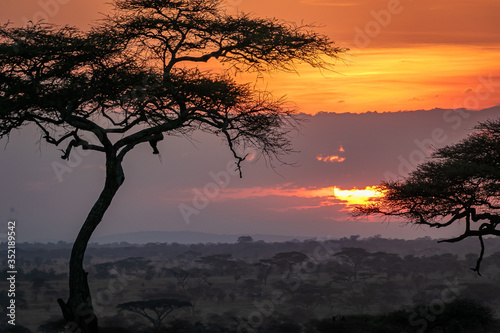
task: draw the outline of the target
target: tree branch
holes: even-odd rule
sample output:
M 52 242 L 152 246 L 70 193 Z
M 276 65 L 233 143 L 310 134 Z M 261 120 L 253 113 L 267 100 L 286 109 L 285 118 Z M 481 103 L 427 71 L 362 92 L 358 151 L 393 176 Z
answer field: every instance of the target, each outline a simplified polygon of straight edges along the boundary
M 476 262 L 476 266 L 473 268 L 470 269 L 475 272 L 480 276 L 481 276 L 480 271 L 480 266 L 483 259 L 484 254 L 485 250 L 485 247 L 482 235 L 479 235 L 478 237 L 480 242 L 481 250 L 480 249 L 480 254 Z
M 114 145 L 114 149 L 119 152 L 117 156 L 120 162 L 122 161 L 126 154 L 137 145 L 144 142 L 157 141 L 164 138 L 162 133 L 179 129 L 183 127 L 188 126 L 185 119 L 177 118 L 177 119 L 169 121 L 163 124 L 152 127 L 147 128 L 123 138 L 117 141 Z
M 234 158 L 238 161 L 236 163 L 240 178 L 242 178 L 242 174 L 241 163 L 245 160 L 248 155 L 248 154 L 242 157 L 238 155 L 234 148 L 233 144 L 233 140 L 225 127 L 224 129 L 223 127 L 222 131 L 226 137 L 229 147 L 229 148 L 233 154 Z
M 72 132 L 74 139 L 69 142 L 67 149 L 63 150 L 63 154 L 61 157 L 62 159 L 69 160 L 70 154 L 72 150 L 73 147 L 77 147 L 81 146 L 83 150 L 92 150 L 96 151 L 105 152 L 106 151 L 104 147 L 91 144 L 90 144 L 85 140 L 81 139 L 77 134 L 77 130 Z

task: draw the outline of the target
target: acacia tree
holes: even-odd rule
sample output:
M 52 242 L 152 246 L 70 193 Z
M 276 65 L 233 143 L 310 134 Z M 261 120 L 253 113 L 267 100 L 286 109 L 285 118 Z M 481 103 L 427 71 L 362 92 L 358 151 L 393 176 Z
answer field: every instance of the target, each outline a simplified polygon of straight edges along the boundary
M 338 257 L 341 262 L 348 265 L 352 267 L 352 272 L 354 275 L 354 280 L 357 280 L 359 271 L 362 269 L 363 265 L 372 255 L 366 250 L 362 248 L 350 247 L 346 247 L 341 249 L 341 251 L 334 254 L 334 256 Z
M 66 320 L 83 332 L 97 332 L 98 324 L 91 303 L 91 296 L 83 264 L 84 254 L 91 235 L 101 221 L 113 198 L 125 179 L 122 166 L 125 156 L 139 144 L 150 143 L 154 155 L 159 153 L 157 142 L 164 139 L 164 135 L 190 135 L 195 129 L 219 135 L 226 141 L 241 177 L 241 164 L 246 158 L 240 152 L 246 147 L 254 147 L 272 161 L 291 151 L 289 133 L 293 128 L 294 112 L 282 100 L 273 98 L 269 93 L 256 91 L 251 86 L 235 82 L 227 73 L 242 71 L 294 70 L 296 63 L 304 62 L 314 67 L 328 68 L 344 49 L 338 47 L 326 36 L 318 34 L 309 26 L 299 26 L 274 19 L 255 18 L 245 14 L 230 16 L 220 9 L 221 0 L 115 0 L 113 13 L 100 21 L 96 27 L 86 32 L 73 28 L 37 23 L 22 27 L 0 26 L 0 138 L 26 125 L 34 125 L 40 130 L 42 139 L 63 149 L 62 159 L 69 159 L 75 147 L 105 154 L 106 174 L 104 187 L 84 222 L 72 248 L 69 271 L 69 301 L 58 300 Z M 217 70 L 203 71 L 196 65 L 207 61 L 218 62 Z
M 163 324 L 163 320 L 173 311 L 180 308 L 184 307 L 188 307 L 192 306 L 190 302 L 176 299 L 155 299 L 157 300 L 139 301 L 135 301 L 124 303 L 117 305 L 117 308 L 139 314 L 150 321 L 154 327 L 159 327 Z
M 440 242 L 458 242 L 470 237 L 478 237 L 481 248 L 475 267 L 471 269 L 480 275 L 480 266 L 485 250 L 483 237 L 489 235 L 500 236 L 500 230 L 496 228 L 500 223 L 500 118 L 483 122 L 477 125 L 474 132 L 458 143 L 435 150 L 430 160 L 420 165 L 406 179 L 384 182 L 377 188 L 384 195 L 370 203 L 356 208 L 353 214 L 357 216 L 376 215 L 397 216 L 417 225 L 424 225 L 436 228 L 443 228 L 464 221 L 464 230 L 461 235 L 448 239 L 440 240 Z
M 273 264 L 279 267 L 283 267 L 288 269 L 286 278 L 288 279 L 293 271 L 293 266 L 302 263 L 308 257 L 304 253 L 296 251 L 289 252 L 281 252 L 274 255 L 271 259 Z

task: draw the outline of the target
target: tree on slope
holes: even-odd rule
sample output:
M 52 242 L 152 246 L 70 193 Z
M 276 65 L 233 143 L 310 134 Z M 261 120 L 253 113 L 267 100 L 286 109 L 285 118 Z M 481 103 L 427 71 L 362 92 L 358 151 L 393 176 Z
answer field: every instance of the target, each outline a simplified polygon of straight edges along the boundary
M 189 135 L 198 130 L 221 136 L 235 160 L 235 168 L 241 174 L 241 164 L 246 158 L 241 152 L 247 147 L 253 147 L 271 160 L 278 159 L 291 150 L 289 134 L 294 125 L 293 111 L 282 100 L 231 79 L 229 72 L 248 71 L 266 72 L 275 70 L 293 71 L 297 63 L 305 63 L 318 68 L 328 68 L 344 49 L 337 47 L 328 37 L 318 34 L 310 26 L 299 26 L 274 19 L 255 18 L 247 14 L 228 15 L 221 8 L 221 0 L 115 0 L 113 13 L 100 21 L 96 27 L 86 32 L 70 27 L 62 27 L 41 23 L 32 23 L 24 27 L 0 26 L 0 138 L 26 125 L 35 125 L 46 142 L 62 148 L 62 159 L 69 159 L 75 147 L 104 154 L 106 162 L 104 187 L 85 220 L 72 248 L 69 271 L 69 301 L 58 300 L 65 318 L 76 332 L 98 332 L 98 325 L 91 301 L 91 296 L 83 263 L 85 251 L 89 240 L 125 179 L 122 165 L 127 154 L 140 144 L 150 143 L 153 154 L 159 154 L 157 143 L 168 135 Z M 222 64 L 219 70 L 202 71 L 197 64 L 216 61 Z
M 464 229 L 461 235 L 439 242 L 458 242 L 470 237 L 478 237 L 481 248 L 479 257 L 473 270 L 480 275 L 480 266 L 485 250 L 483 237 L 489 235 L 500 236 L 500 231 L 497 227 L 500 223 L 500 118 L 483 122 L 477 125 L 474 132 L 458 143 L 435 150 L 430 160 L 420 165 L 406 179 L 383 182 L 378 188 L 384 195 L 370 203 L 356 208 L 353 214 L 357 216 L 375 215 L 396 216 L 417 225 L 424 225 L 436 228 L 446 227 L 463 222 Z

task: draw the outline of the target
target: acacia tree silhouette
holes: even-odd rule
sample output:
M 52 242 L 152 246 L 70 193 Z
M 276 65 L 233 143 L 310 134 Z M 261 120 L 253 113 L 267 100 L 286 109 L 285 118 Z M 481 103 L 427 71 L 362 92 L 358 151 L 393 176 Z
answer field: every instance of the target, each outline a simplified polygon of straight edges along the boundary
M 163 325 L 163 320 L 173 311 L 180 308 L 185 307 L 189 307 L 193 305 L 190 302 L 177 299 L 155 299 L 157 300 L 140 301 L 136 301 L 119 304 L 117 306 L 119 309 L 136 313 L 142 316 L 148 320 L 155 327 L 159 327 Z
M 438 242 L 458 242 L 470 237 L 478 237 L 481 248 L 475 267 L 471 269 L 480 275 L 480 267 L 485 248 L 483 237 L 489 235 L 500 236 L 500 213 L 500 118 L 479 123 L 476 127 L 475 131 L 458 143 L 438 149 L 432 154 L 432 159 L 420 165 L 404 180 L 383 182 L 377 189 L 384 195 L 367 204 L 356 207 L 353 216 L 379 215 L 396 216 L 418 225 L 425 225 L 435 228 L 443 228 L 464 221 L 464 231 L 460 236 L 442 240 Z
M 106 161 L 106 175 L 104 187 L 84 222 L 72 248 L 69 271 L 69 301 L 58 300 L 66 320 L 82 332 L 98 332 L 98 324 L 91 302 L 91 296 L 83 263 L 85 251 L 91 235 L 101 221 L 113 198 L 125 179 L 122 165 L 125 155 L 140 144 L 149 142 L 155 154 L 159 153 L 157 142 L 164 139 L 164 135 L 182 134 L 189 136 L 195 129 L 222 136 L 226 142 L 241 176 L 241 164 L 246 157 L 238 152 L 247 147 L 254 147 L 272 162 L 291 151 L 289 135 L 297 120 L 293 109 L 267 92 L 259 92 L 247 85 L 237 83 L 227 74 L 236 71 L 293 71 L 297 63 L 306 63 L 317 68 L 329 68 L 345 49 L 338 47 L 326 36 L 316 33 L 312 26 L 300 26 L 275 19 L 256 18 L 246 14 L 228 15 L 221 8 L 221 0 L 114 0 L 114 11 L 88 32 L 42 23 L 32 23 L 24 27 L 10 27 L 9 23 L 0 27 L 0 137 L 8 136 L 11 131 L 29 124 L 37 125 L 43 139 L 56 146 L 63 146 L 62 159 L 69 159 L 74 147 L 104 153 Z M 196 64 L 217 60 L 221 65 L 217 71 L 201 71 Z

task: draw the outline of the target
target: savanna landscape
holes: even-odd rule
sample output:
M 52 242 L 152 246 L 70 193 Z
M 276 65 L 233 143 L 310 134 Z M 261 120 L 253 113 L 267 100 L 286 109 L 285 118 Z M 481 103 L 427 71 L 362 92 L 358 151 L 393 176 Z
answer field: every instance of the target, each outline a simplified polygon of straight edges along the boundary
M 500 95 L 498 3 L 494 1 L 412 1 L 273 0 L 264 3 L 252 0 L 39 0 L 3 1 L 0 5 L 0 142 L 4 148 L 0 162 L 0 242 L 2 246 L 0 294 L 1 332 L 65 332 L 82 333 L 117 332 L 395 332 L 499 332 L 500 214 Z
M 494 239 L 485 240 L 493 253 L 485 258 L 482 277 L 471 271 L 477 258 L 475 241 L 444 248 L 431 239 L 402 240 L 377 237 L 362 239 L 358 236 L 326 241 L 309 240 L 269 243 L 254 240 L 249 236 L 241 236 L 237 243 L 177 244 L 150 243 L 141 245 L 124 243 L 90 244 L 86 266 L 95 293 L 94 308 L 100 317 L 103 332 L 414 332 L 462 331 L 467 332 L 498 332 L 499 324 L 496 316 L 500 303 L 500 290 L 498 286 L 500 243 Z M 17 332 L 64 332 L 65 321 L 61 320 L 56 298 L 66 290 L 68 256 L 70 244 L 62 242 L 57 244 L 20 244 L 23 260 L 19 263 L 18 290 Z M 6 294 L 7 284 L 2 282 L 2 295 Z M 158 321 L 154 310 L 165 316 Z M 7 329 L 5 314 L 1 325 Z M 155 301 L 163 305 L 155 307 Z

